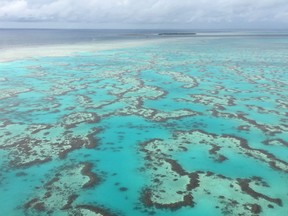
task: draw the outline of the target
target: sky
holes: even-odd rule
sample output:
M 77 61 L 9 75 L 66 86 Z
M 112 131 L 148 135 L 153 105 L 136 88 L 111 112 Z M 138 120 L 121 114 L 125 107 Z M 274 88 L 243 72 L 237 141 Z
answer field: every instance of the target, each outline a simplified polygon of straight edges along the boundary
M 216 28 L 220 29 L 231 28 L 236 29 L 241 28 L 258 29 L 267 28 L 288 29 L 288 0 L 0 0 L 0 28 L 140 28 L 187 28 L 196 29 Z

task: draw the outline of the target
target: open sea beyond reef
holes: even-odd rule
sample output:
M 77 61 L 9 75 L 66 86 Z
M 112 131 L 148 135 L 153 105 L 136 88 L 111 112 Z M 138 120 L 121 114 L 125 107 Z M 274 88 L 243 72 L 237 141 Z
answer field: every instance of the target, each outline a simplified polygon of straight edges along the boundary
M 0 37 L 0 216 L 7 216 L 108 216 L 112 215 L 133 216 L 155 215 L 160 216 L 223 216 L 288 216 L 288 32 L 265 31 L 252 32 L 236 31 L 199 31 L 193 36 L 179 36 L 159 35 L 157 30 L 18 30 L 1 29 Z

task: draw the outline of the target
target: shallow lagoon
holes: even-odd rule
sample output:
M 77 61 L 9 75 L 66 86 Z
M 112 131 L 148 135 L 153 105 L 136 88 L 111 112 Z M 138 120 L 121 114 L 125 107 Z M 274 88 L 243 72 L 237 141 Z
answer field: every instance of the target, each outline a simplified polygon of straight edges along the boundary
M 0 63 L 0 103 L 1 116 L 0 131 L 0 170 L 0 208 L 3 215 L 175 215 L 286 215 L 288 211 L 288 142 L 288 95 L 288 56 L 288 37 L 239 37 L 227 37 L 171 38 L 112 48 L 83 50 L 54 56 L 50 53 L 31 58 L 16 59 Z

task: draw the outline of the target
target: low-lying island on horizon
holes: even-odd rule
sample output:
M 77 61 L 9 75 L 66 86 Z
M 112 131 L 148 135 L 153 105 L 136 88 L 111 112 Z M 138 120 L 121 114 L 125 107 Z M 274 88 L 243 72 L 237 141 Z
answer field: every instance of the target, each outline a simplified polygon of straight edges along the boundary
M 163 33 L 158 33 L 159 36 L 195 36 L 196 34 L 197 33 L 185 32 L 165 32 Z

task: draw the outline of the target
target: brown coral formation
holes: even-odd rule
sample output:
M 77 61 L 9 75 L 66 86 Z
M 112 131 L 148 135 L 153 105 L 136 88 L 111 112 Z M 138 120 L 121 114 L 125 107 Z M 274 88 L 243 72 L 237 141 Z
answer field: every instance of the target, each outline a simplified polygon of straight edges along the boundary
M 222 158 L 229 159 L 229 155 L 226 156 L 224 148 L 232 149 L 237 152 L 241 153 L 262 161 L 277 161 L 277 165 L 285 170 L 287 167 L 285 163 L 274 157 L 274 158 L 268 153 L 261 150 L 250 148 L 245 140 L 233 136 L 212 134 L 202 131 L 197 130 L 193 131 L 181 131 L 175 132 L 171 140 L 154 139 L 144 143 L 140 146 L 146 161 L 145 169 L 151 176 L 151 185 L 144 188 L 141 194 L 141 200 L 145 206 L 175 210 L 185 206 L 193 207 L 197 204 L 197 200 L 204 194 L 212 199 L 217 200 L 219 207 L 224 215 L 253 215 L 258 214 L 269 205 L 274 204 L 282 207 L 282 201 L 278 198 L 273 198 L 263 193 L 258 192 L 253 185 L 259 185 L 256 187 L 269 187 L 261 178 L 256 177 L 241 179 L 233 179 L 222 175 L 218 175 L 212 172 L 197 171 L 191 172 L 186 171 L 176 160 L 173 160 L 173 154 L 180 152 L 193 151 L 193 145 L 207 145 L 211 147 L 209 151 L 210 154 Z M 228 189 L 231 196 L 226 196 Z

